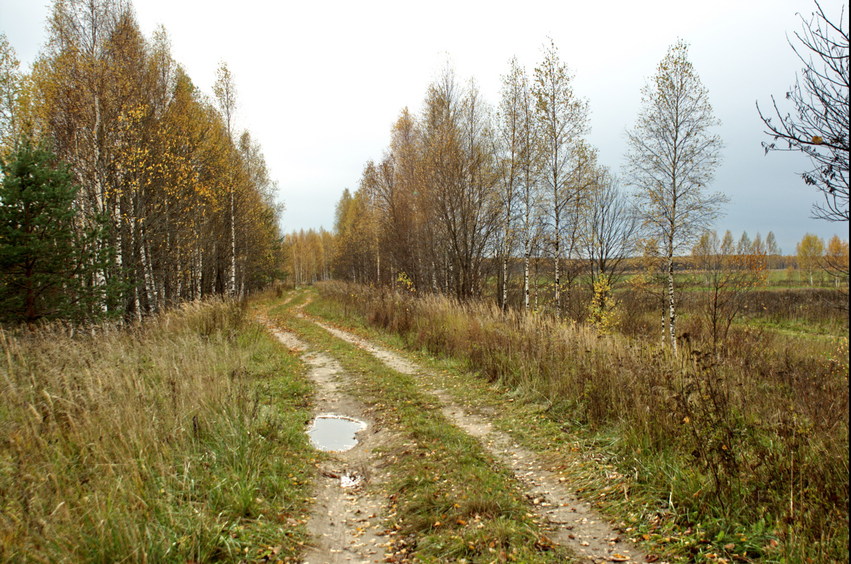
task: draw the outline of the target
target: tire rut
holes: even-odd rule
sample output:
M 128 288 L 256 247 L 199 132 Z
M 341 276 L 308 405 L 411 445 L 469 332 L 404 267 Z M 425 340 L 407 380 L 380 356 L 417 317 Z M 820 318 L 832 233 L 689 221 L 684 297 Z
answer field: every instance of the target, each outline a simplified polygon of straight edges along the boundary
M 552 542 L 570 549 L 580 562 L 631 562 L 644 561 L 646 557 L 629 539 L 625 539 L 586 502 L 578 498 L 569 491 L 568 486 L 556 473 L 548 469 L 540 456 L 516 443 L 508 434 L 495 429 L 485 417 L 468 411 L 454 401 L 444 389 L 430 389 L 431 393 L 438 399 L 447 418 L 464 431 L 478 439 L 492 456 L 510 469 L 523 487 L 532 507 L 541 520 Z M 422 368 L 393 352 L 380 347 L 363 338 L 311 318 L 315 323 L 333 335 L 368 352 L 391 368 L 403 374 L 414 375 L 424 372 Z
M 344 390 L 349 378 L 338 363 L 332 357 L 311 350 L 309 346 L 291 333 L 281 330 L 266 322 L 269 331 L 283 344 L 299 355 L 309 367 L 308 377 L 314 382 L 316 390 L 314 416 L 331 413 L 360 420 L 368 426 L 357 434 L 358 444 L 345 452 L 329 452 L 318 464 L 313 493 L 313 505 L 307 527 L 314 540 L 302 556 L 303 564 L 373 563 L 385 561 L 386 540 L 383 535 L 383 527 L 385 500 L 371 492 L 386 479 L 375 450 L 391 439 L 389 431 L 377 428 L 364 407 Z

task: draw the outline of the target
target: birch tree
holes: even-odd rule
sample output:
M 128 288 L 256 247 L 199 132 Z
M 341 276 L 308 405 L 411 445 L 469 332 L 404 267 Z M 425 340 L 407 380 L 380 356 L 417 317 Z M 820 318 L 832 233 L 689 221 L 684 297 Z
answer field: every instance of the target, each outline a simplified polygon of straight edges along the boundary
M 502 93 L 497 122 L 498 166 L 499 173 L 500 239 L 499 253 L 500 259 L 500 287 L 499 304 L 504 311 L 507 307 L 508 297 L 509 263 L 518 235 L 523 241 L 525 257 L 529 245 L 528 238 L 518 227 L 518 220 L 522 217 L 528 221 L 525 204 L 529 198 L 524 198 L 524 171 L 529 170 L 532 150 L 530 131 L 531 127 L 531 99 L 527 74 L 513 57 L 509 64 L 509 73 L 502 78 Z M 528 265 L 524 270 L 524 295 L 528 295 Z M 528 308 L 528 298 L 524 298 L 524 307 Z
M 435 219 L 446 246 L 444 274 L 444 288 L 453 290 L 458 299 L 468 299 L 480 291 L 481 269 L 485 251 L 495 224 L 496 208 L 493 194 L 496 178 L 492 149 L 493 143 L 488 111 L 477 89 L 472 84 L 464 93 L 458 86 L 452 70 L 448 68 L 438 80 L 432 84 L 427 95 L 423 135 L 425 176 L 434 204 Z
M 89 287 L 121 287 L 121 292 L 102 293 L 101 313 L 122 313 L 127 320 L 181 301 L 216 293 L 241 293 L 263 285 L 276 276 L 280 246 L 271 182 L 258 146 L 245 137 L 238 151 L 231 130 L 236 91 L 227 72 L 220 82 L 223 106 L 221 112 L 201 94 L 171 57 L 167 36 L 159 30 L 151 43 L 142 35 L 129 4 L 120 0 L 56 0 L 48 23 L 49 43 L 29 74 L 20 78 L 16 104 L 1 106 L 3 111 L 11 108 L 14 133 L 48 141 L 58 158 L 67 163 L 79 190 L 75 193 L 76 227 L 82 231 L 100 229 L 103 236 L 86 239 L 87 252 L 100 258 L 85 273 Z M 3 85 L 0 95 L 11 90 Z
M 563 257 L 562 234 L 568 207 L 575 203 L 576 193 L 570 183 L 571 165 L 574 156 L 573 143 L 588 130 L 588 103 L 573 92 L 573 78 L 565 63 L 561 61 L 556 45 L 551 40 L 549 46 L 545 49 L 543 61 L 535 68 L 532 92 L 535 100 L 536 118 L 541 144 L 541 181 L 547 193 L 547 212 L 551 220 L 550 231 L 552 238 L 554 269 L 555 306 L 557 315 L 561 315 L 561 273 L 560 268 Z
M 13 114 L 17 100 L 20 79 L 19 64 L 14 51 L 4 34 L 0 33 L 0 146 L 7 144 L 11 135 Z
M 427 196 L 428 192 L 422 185 L 420 172 L 422 152 L 418 127 L 408 108 L 404 108 L 392 129 L 388 160 L 392 165 L 392 175 L 388 175 L 385 184 L 394 188 L 387 235 L 393 239 L 394 258 L 394 277 L 403 273 L 412 281 L 413 287 L 419 290 L 427 288 L 431 273 L 432 256 L 434 248 L 432 237 L 433 231 L 428 211 L 430 200 Z
M 688 45 L 680 39 L 669 48 L 654 76 L 642 89 L 641 108 L 634 128 L 628 132 L 627 179 L 636 189 L 636 198 L 645 225 L 661 245 L 666 264 L 667 298 L 667 329 L 670 345 L 676 354 L 676 308 L 674 274 L 674 256 L 688 247 L 719 216 L 721 205 L 728 200 L 722 193 L 707 193 L 707 188 L 720 161 L 721 138 L 712 130 L 720 124 L 713 112 L 706 89 L 688 58 Z
M 226 63 L 222 62 L 217 70 L 217 78 L 213 88 L 216 99 L 224 120 L 228 137 L 232 143 L 233 135 L 232 130 L 237 98 L 235 84 L 231 73 Z M 233 296 L 236 292 L 236 231 L 235 208 L 235 183 L 232 177 L 228 183 L 229 214 L 228 218 L 229 222 L 230 264 L 228 291 Z
M 741 256 L 745 256 L 749 254 L 752 246 L 752 242 L 747 232 L 748 231 L 743 231 L 741 236 L 737 245 L 737 254 Z
M 843 240 L 837 235 L 833 235 L 829 241 L 828 241 L 823 261 L 823 268 L 834 281 L 834 284 L 838 287 L 844 282 L 847 287 L 849 272 L 849 242 Z
M 780 268 L 782 260 L 782 251 L 777 244 L 775 235 L 774 235 L 773 231 L 769 231 L 766 237 L 765 242 L 766 251 L 769 268 L 774 269 Z
M 796 251 L 798 266 L 808 280 L 811 287 L 814 285 L 814 275 L 822 261 L 824 253 L 824 243 L 822 239 L 816 235 L 807 232 L 796 247 Z

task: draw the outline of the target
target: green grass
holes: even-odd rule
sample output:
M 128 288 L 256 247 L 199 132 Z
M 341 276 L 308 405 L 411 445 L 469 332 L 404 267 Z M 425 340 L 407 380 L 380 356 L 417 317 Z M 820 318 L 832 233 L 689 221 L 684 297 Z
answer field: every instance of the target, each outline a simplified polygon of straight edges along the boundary
M 296 332 L 313 346 L 337 358 L 345 370 L 356 377 L 357 383 L 349 391 L 371 406 L 380 423 L 398 431 L 402 438 L 383 455 L 390 465 L 392 477 L 387 492 L 393 503 L 389 528 L 395 532 L 395 549 L 422 562 L 466 561 L 471 562 L 513 561 L 524 562 L 563 562 L 567 556 L 565 552 L 548 544 L 511 474 L 484 452 L 477 441 L 451 424 L 441 413 L 435 399 L 423 391 L 417 377 L 404 375 L 390 369 L 369 354 L 332 336 L 311 322 L 295 318 L 288 311 L 292 305 L 305 302 L 302 293 L 286 307 L 270 310 L 276 322 Z
M 57 325 L 33 333 L 0 332 L 0 346 L 5 357 L 0 376 L 0 561 L 174 561 L 263 561 L 267 556 L 294 560 L 308 538 L 305 527 L 313 452 L 303 431 L 309 415 L 310 386 L 304 376 L 304 367 L 234 304 L 217 302 L 191 305 L 124 330 L 105 326 L 75 333 Z

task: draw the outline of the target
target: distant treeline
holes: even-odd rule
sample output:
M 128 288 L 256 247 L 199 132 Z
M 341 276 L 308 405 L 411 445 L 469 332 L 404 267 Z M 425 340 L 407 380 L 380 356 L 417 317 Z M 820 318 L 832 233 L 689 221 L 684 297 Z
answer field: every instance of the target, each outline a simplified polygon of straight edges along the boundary
M 714 132 L 719 124 L 706 89 L 689 57 L 687 42 L 679 40 L 672 44 L 640 92 L 640 106 L 633 126 L 628 129 L 622 181 L 600 162 L 597 150 L 588 142 L 589 103 L 574 91 L 574 77 L 551 40 L 544 47 L 541 58 L 530 74 L 513 58 L 507 65 L 496 106 L 489 106 L 472 80 L 461 83 L 449 66 L 428 85 L 421 110 L 402 109 L 391 130 L 388 148 L 380 159 L 367 162 L 355 191 L 345 190 L 338 202 L 333 236 L 323 232 L 299 232 L 286 238 L 296 284 L 333 278 L 376 286 L 394 286 L 411 293 L 448 295 L 462 302 L 492 296 L 503 311 L 511 307 L 580 319 L 588 315 L 600 326 L 615 325 L 613 290 L 623 290 L 623 282 L 656 301 L 671 349 L 677 349 L 677 304 L 680 286 L 711 288 L 716 322 L 721 310 L 734 317 L 749 290 L 781 281 L 770 271 L 788 268 L 792 260 L 784 257 L 772 233 L 754 238 L 711 232 L 729 198 L 708 188 L 721 161 L 722 139 Z M 848 275 L 848 243 L 837 237 L 827 245 L 808 234 L 795 251 L 795 261 L 810 286 L 822 281 L 820 272 L 829 272 L 833 285 L 842 286 Z M 679 275 L 689 269 L 693 277 Z
M 345 190 L 337 205 L 334 233 L 310 231 L 290 234 L 286 239 L 294 283 L 301 284 L 332 278 L 376 285 L 396 285 L 413 292 L 446 294 L 462 300 L 492 295 L 501 307 L 536 308 L 543 304 L 559 316 L 565 313 L 578 287 L 610 287 L 632 274 L 644 274 L 643 288 L 664 288 L 673 320 L 674 271 L 713 269 L 747 271 L 754 276 L 736 277 L 738 285 L 755 285 L 766 279 L 765 271 L 797 266 L 798 258 L 784 255 L 771 231 L 763 238 L 709 233 L 726 197 L 702 192 L 717 160 L 714 150 L 700 154 L 707 167 L 700 175 L 673 181 L 665 170 L 642 171 L 653 159 L 642 151 L 655 144 L 664 147 L 678 125 L 656 123 L 664 132 L 654 139 L 656 112 L 674 94 L 646 88 L 643 92 L 644 113 L 640 115 L 629 142 L 635 146 L 625 180 L 633 189 L 623 190 L 617 177 L 598 161 L 597 151 L 587 142 L 588 103 L 573 92 L 572 76 L 551 43 L 531 76 L 513 59 L 502 79 L 501 99 L 495 108 L 488 106 L 473 82 L 462 86 L 448 67 L 427 89 L 423 108 L 417 115 L 405 107 L 392 127 L 388 150 L 380 160 L 366 163 L 357 190 Z M 678 41 L 660 65 L 656 84 L 673 85 L 669 70 L 674 69 L 689 88 L 675 92 L 702 113 L 707 146 L 719 141 L 708 132 L 715 123 L 708 109 L 706 93 L 687 58 L 687 45 Z M 837 241 L 836 254 L 847 256 L 847 242 Z M 822 240 L 819 257 L 827 252 Z
M 713 257 L 730 259 L 730 268 L 750 271 L 756 278 L 751 280 L 751 285 L 798 286 L 805 282 L 810 273 L 815 273 L 819 281 L 830 286 L 848 283 L 848 242 L 834 236 L 826 243 L 815 235 L 807 234 L 797 245 L 798 254 L 783 254 L 772 231 L 763 239 L 758 232 L 752 241 L 745 231 L 735 242 L 728 231 L 719 242 Z M 290 233 L 284 237 L 285 245 L 287 279 L 296 286 L 334 279 L 352 280 L 353 276 L 349 257 L 344 254 L 346 247 L 334 232 L 313 229 Z M 508 285 L 508 302 L 513 308 L 522 306 L 523 281 L 526 267 L 524 256 L 515 254 L 507 257 L 488 256 L 482 260 L 481 271 L 484 278 L 482 292 L 484 296 L 493 295 L 499 275 L 504 272 Z M 654 272 L 659 265 L 658 249 L 634 247 L 632 255 L 613 257 L 616 264 L 606 272 L 609 282 L 615 284 Z M 380 275 L 377 269 L 380 257 L 362 257 L 371 268 L 354 269 L 364 276 L 356 281 L 393 286 L 410 289 L 417 289 L 405 271 L 395 269 L 393 264 L 386 264 Z M 581 294 L 586 295 L 597 277 L 597 266 L 589 256 L 562 259 L 560 270 L 566 280 L 583 286 Z M 530 259 L 530 292 L 534 303 L 536 294 L 542 290 L 547 294 L 543 301 L 550 301 L 554 260 L 536 251 Z M 690 254 L 673 257 L 673 269 L 680 274 L 699 274 L 707 269 L 707 257 L 699 241 Z M 706 232 L 705 240 L 718 236 L 711 232 Z M 642 250 L 651 252 L 650 256 L 636 254 Z

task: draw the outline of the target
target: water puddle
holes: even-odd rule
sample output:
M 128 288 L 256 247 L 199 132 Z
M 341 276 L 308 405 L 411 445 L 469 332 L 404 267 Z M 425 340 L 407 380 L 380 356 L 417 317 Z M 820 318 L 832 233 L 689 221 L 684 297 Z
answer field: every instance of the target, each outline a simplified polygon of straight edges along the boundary
M 308 431 L 309 438 L 314 446 L 319 450 L 340 452 L 349 450 L 357 444 L 356 434 L 366 428 L 366 423 L 359 420 L 339 415 L 321 415 L 316 417 Z

